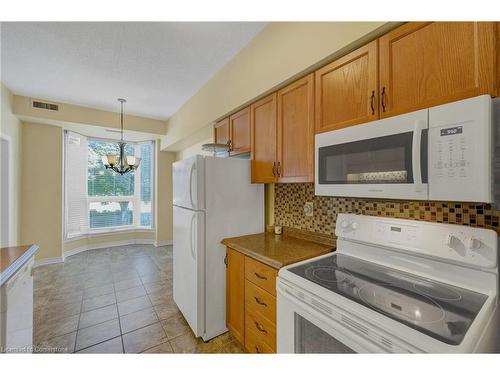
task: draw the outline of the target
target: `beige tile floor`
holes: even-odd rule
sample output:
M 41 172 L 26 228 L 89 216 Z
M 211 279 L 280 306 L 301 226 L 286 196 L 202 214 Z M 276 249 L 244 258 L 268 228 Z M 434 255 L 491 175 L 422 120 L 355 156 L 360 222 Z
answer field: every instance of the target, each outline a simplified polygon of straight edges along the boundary
M 34 277 L 34 351 L 44 353 L 243 353 L 243 349 L 228 332 L 206 343 L 195 337 L 177 307 L 172 296 L 172 246 L 156 247 L 149 245 L 130 245 L 89 251 L 69 257 L 64 263 L 35 268 Z

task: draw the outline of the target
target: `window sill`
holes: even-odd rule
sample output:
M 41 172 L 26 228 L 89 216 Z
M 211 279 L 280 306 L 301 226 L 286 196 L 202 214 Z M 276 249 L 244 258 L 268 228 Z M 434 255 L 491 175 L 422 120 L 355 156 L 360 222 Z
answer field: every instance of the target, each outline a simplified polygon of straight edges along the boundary
M 112 235 L 116 234 L 137 233 L 139 232 L 144 233 L 155 233 L 155 228 L 139 227 L 127 227 L 125 228 L 109 228 L 101 230 L 93 230 L 86 233 L 65 238 L 63 242 L 69 242 L 92 237 L 99 237 Z

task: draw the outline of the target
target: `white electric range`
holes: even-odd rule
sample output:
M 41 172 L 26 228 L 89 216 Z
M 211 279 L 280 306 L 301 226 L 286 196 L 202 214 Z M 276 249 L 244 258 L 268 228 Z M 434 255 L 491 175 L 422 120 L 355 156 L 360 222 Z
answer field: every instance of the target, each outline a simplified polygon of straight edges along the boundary
M 347 214 L 338 214 L 336 227 L 337 251 L 285 267 L 279 271 L 277 286 L 277 349 L 279 353 L 392 353 L 500 352 L 497 334 L 499 314 L 496 308 L 498 291 L 497 234 L 492 230 L 455 225 Z

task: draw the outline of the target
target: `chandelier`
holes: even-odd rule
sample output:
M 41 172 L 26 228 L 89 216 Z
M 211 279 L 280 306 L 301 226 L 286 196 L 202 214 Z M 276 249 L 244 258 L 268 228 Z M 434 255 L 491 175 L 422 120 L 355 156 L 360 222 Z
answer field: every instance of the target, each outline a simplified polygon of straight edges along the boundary
M 106 169 L 111 169 L 121 175 L 125 174 L 129 172 L 135 171 L 139 166 L 141 159 L 140 157 L 130 156 L 125 155 L 125 148 L 126 144 L 123 138 L 123 124 L 124 120 L 123 105 L 126 101 L 125 99 L 119 98 L 117 99 L 121 104 L 121 114 L 120 118 L 121 126 L 121 139 L 118 143 L 119 147 L 119 155 L 111 154 L 106 155 L 101 158 L 104 165 Z

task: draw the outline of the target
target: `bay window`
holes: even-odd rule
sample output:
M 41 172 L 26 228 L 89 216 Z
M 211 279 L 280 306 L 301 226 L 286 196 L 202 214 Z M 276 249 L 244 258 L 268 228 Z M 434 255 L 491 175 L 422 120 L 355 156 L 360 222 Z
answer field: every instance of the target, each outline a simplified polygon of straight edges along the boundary
M 67 131 L 65 135 L 65 233 L 67 239 L 87 234 L 116 231 L 122 229 L 151 229 L 153 225 L 153 193 L 153 179 L 154 153 L 153 142 L 127 143 L 125 150 L 127 155 L 133 155 L 141 158 L 140 167 L 135 171 L 121 175 L 104 167 L 101 157 L 108 154 L 119 154 L 119 148 L 117 142 L 113 140 L 88 138 L 82 135 Z

